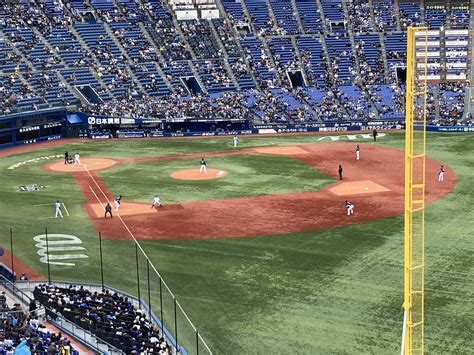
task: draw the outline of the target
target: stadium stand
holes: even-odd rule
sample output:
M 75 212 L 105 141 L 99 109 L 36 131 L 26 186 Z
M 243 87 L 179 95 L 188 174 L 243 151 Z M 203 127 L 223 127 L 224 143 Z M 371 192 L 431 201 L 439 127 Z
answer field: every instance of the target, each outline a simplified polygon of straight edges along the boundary
M 74 348 L 70 341 L 60 332 L 53 332 L 41 322 L 36 314 L 37 306 L 35 302 L 30 303 L 29 311 L 25 312 L 19 303 L 12 303 L 15 301 L 9 298 L 4 290 L 0 295 L 0 312 L 1 316 L 0 327 L 0 354 L 7 354 L 64 354 L 79 355 L 78 350 Z
M 141 353 L 166 355 L 174 353 L 172 346 L 166 341 L 160 329 L 147 318 L 144 310 L 136 309 L 132 301 L 116 293 L 112 293 L 107 290 L 100 292 L 92 292 L 81 286 L 60 287 L 55 285 L 41 284 L 36 286 L 33 293 L 36 301 L 61 314 L 67 319 L 90 331 L 97 336 L 127 353 Z
M 78 0 L 66 3 L 51 0 L 43 2 L 22 0 L 17 4 L 3 3 L 0 8 L 0 108 L 4 114 L 60 106 L 72 106 L 91 113 L 104 112 L 155 115 L 177 118 L 184 114 L 196 117 L 204 111 L 217 118 L 232 111 L 248 114 L 247 119 L 273 121 L 300 119 L 317 120 L 365 120 L 398 118 L 403 117 L 403 89 L 397 81 L 396 68 L 404 65 L 406 46 L 405 30 L 409 25 L 426 24 L 433 30 L 429 39 L 432 43 L 429 76 L 433 81 L 433 91 L 436 99 L 441 94 L 442 100 L 435 100 L 430 119 L 443 123 L 448 116 L 461 120 L 463 115 L 464 93 L 461 89 L 453 96 L 443 83 L 467 80 L 469 39 L 467 30 L 469 23 L 468 2 L 417 2 L 374 0 L 369 7 L 367 2 L 355 0 L 288 1 L 240 0 L 221 0 L 221 19 L 177 21 L 175 10 L 166 3 L 153 0 L 88 1 Z M 263 106 L 242 108 L 248 101 L 225 100 L 234 107 L 221 108 L 213 95 L 234 92 L 230 97 L 258 97 L 258 103 L 288 101 L 275 112 Z M 85 93 L 84 87 L 90 88 L 105 105 L 99 109 Z M 290 71 L 301 72 L 303 81 L 295 85 L 286 73 Z M 170 100 L 174 100 L 173 117 L 166 109 Z M 333 97 L 341 107 L 330 109 Z M 447 58 L 447 64 L 440 66 L 441 58 Z M 200 98 L 182 99 L 196 94 Z

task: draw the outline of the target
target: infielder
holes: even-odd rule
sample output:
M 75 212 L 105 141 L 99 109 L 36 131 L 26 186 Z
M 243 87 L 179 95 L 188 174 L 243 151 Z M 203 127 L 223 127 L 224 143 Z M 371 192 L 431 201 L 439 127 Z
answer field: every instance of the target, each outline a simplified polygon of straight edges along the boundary
M 445 170 L 443 165 L 441 165 L 438 176 L 438 181 L 443 183 L 444 179 Z
M 346 200 L 347 216 L 348 214 L 348 216 L 353 214 L 354 213 L 353 208 L 354 210 L 354 205 L 349 201 Z
M 200 164 L 200 172 L 201 174 L 204 170 L 204 173 L 207 173 L 207 166 L 206 162 L 204 158 L 202 158 Z
M 63 218 L 63 216 L 61 208 L 61 204 L 59 200 L 57 200 L 55 204 L 55 218 L 59 218 L 57 217 Z
M 68 164 L 69 159 L 69 155 L 67 150 L 64 155 L 64 163 L 65 165 Z
M 79 153 L 75 153 L 74 158 L 74 165 L 81 165 L 80 158 L 80 157 Z
M 115 211 L 118 211 L 121 204 L 122 195 L 121 195 L 117 197 L 116 197 L 114 201 L 115 205 Z
M 357 145 L 356 150 L 356 160 L 360 160 L 360 147 L 361 146 Z
M 239 138 L 238 136 L 234 136 L 232 139 L 233 143 L 233 147 L 236 148 L 237 148 L 238 144 Z
M 340 180 L 343 180 L 343 170 L 342 165 L 339 165 L 338 172 Z
M 161 209 L 164 206 L 161 204 L 160 197 L 157 195 L 156 194 L 153 200 L 153 203 L 151 207 L 152 208 L 157 208 L 155 207 L 160 206 Z

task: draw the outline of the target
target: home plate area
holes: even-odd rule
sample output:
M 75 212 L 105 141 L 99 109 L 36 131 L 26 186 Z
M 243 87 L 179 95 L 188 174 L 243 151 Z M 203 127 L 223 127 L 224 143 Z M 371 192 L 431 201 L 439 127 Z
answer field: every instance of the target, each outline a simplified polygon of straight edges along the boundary
M 369 180 L 365 181 L 344 182 L 337 185 L 328 190 L 339 196 L 346 196 L 366 194 L 385 192 L 391 191 L 391 190 L 383 186 L 373 182 Z
M 117 165 L 117 161 L 113 159 L 105 158 L 82 158 L 81 161 L 81 165 L 68 164 L 64 164 L 64 161 L 62 160 L 48 164 L 44 167 L 46 171 L 55 172 L 80 172 L 88 170 L 91 171 L 108 169 L 116 165 Z

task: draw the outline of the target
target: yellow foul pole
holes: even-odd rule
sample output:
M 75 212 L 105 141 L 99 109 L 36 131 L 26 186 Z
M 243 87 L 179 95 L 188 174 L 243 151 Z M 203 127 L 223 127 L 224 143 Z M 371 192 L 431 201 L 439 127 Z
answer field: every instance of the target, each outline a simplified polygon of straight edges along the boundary
M 427 27 L 409 27 L 407 35 L 407 71 L 406 94 L 406 126 L 405 149 L 405 213 L 404 236 L 404 315 L 402 345 L 402 354 L 424 354 L 424 269 L 425 265 L 424 254 L 425 168 L 426 144 L 426 120 L 427 112 L 426 108 L 427 92 L 428 43 L 429 33 Z

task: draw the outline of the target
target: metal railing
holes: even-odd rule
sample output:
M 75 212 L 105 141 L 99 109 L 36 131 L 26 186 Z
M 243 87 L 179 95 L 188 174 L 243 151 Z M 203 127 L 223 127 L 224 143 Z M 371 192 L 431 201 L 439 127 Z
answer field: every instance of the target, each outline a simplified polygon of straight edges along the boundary
M 75 245 L 71 246 L 70 235 L 56 234 L 47 228 L 39 230 L 34 240 L 38 242 L 35 247 L 39 248 L 40 262 L 47 265 L 46 273 L 48 282 L 54 281 L 62 282 L 66 280 L 76 284 L 81 284 L 85 281 L 89 285 L 102 288 L 107 287 L 123 294 L 129 291 L 128 298 L 137 300 L 137 306 L 146 310 L 149 316 L 158 324 L 177 351 L 184 354 L 205 354 L 212 355 L 212 352 L 174 294 L 131 231 L 118 213 L 116 215 L 130 235 L 130 239 L 124 239 L 122 243 L 127 243 L 127 257 L 120 260 L 120 265 L 117 265 L 117 248 L 107 248 L 107 242 L 102 240 L 101 233 L 98 233 L 97 244 L 88 251 L 78 245 L 82 243 L 79 238 L 75 238 Z M 71 269 L 70 266 L 79 264 L 78 255 L 82 257 L 87 252 L 86 261 L 95 256 L 97 271 L 91 273 L 90 262 L 85 263 L 87 270 L 77 268 Z M 119 267 L 128 267 L 128 272 L 132 271 L 133 277 L 129 273 L 127 278 L 121 279 L 116 275 L 120 274 Z M 74 280 L 76 269 L 79 273 L 90 275 L 87 280 Z M 105 195 L 91 175 L 91 184 L 97 189 L 97 193 Z M 10 228 L 10 250 L 14 250 L 14 233 Z M 14 259 L 12 255 L 10 269 L 15 272 Z M 106 279 L 109 272 L 114 276 L 111 280 Z M 100 283 L 88 283 L 91 281 L 96 282 L 100 280 Z M 60 273 L 62 275 L 57 278 L 56 273 Z M 129 293 L 133 291 L 133 296 Z
M 162 335 L 169 344 L 173 345 L 175 354 L 187 355 L 186 349 L 178 344 L 172 334 L 163 324 L 157 316 L 152 311 L 146 302 L 142 299 L 138 299 L 137 297 L 107 285 L 92 284 L 88 283 L 83 283 L 64 281 L 54 281 L 50 285 L 62 288 L 67 288 L 70 286 L 83 286 L 84 289 L 92 293 L 96 292 L 100 293 L 106 290 L 110 291 L 130 300 L 136 309 L 144 309 L 146 313 L 145 316 L 158 328 L 162 331 Z M 30 281 L 18 283 L 16 284 L 24 290 L 27 290 L 32 293 L 36 285 L 47 284 L 47 282 L 41 281 Z M 60 316 L 60 313 L 56 312 L 54 313 Z
M 101 354 L 107 355 L 124 354 L 124 353 L 112 345 L 98 338 L 92 333 L 88 331 L 68 320 L 60 314 L 53 310 L 41 304 L 40 306 L 35 312 L 40 317 L 44 316 L 48 322 L 55 326 L 63 332 Z M 26 282 L 20 282 L 19 285 L 27 286 L 27 288 L 21 288 L 4 277 L 5 276 L 0 275 L 0 284 L 26 306 L 28 306 L 33 299 L 23 290 L 27 289 L 29 291 L 29 285 L 34 283 Z M 28 311 L 20 311 L 23 313 L 28 313 Z

